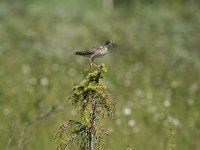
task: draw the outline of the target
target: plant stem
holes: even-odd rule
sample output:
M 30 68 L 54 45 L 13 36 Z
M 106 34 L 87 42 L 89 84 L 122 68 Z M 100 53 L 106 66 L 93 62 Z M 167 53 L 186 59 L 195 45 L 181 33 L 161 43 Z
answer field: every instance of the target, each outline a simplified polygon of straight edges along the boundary
M 94 150 L 94 131 L 95 133 L 94 128 L 96 121 L 96 100 L 95 102 L 96 97 L 95 95 L 92 99 L 92 111 L 90 123 L 89 138 L 89 150 Z

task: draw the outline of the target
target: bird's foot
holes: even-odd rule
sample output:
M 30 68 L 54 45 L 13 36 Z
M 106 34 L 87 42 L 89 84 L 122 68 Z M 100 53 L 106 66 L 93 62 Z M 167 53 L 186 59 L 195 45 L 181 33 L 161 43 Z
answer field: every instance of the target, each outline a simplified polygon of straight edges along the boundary
M 90 68 L 91 70 L 93 65 L 95 67 L 98 68 L 99 66 L 93 63 L 90 63 Z
M 99 66 L 93 63 L 93 64 L 97 69 Z

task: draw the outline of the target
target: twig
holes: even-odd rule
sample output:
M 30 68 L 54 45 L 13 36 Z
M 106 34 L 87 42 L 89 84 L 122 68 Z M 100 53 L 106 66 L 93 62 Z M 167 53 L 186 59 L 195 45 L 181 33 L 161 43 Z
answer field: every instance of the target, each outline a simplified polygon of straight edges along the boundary
M 12 123 L 10 130 L 10 132 L 7 144 L 5 148 L 5 150 L 8 150 L 11 144 L 13 139 L 13 135 L 15 128 L 15 123 Z
M 55 113 L 58 112 L 62 111 L 64 108 L 61 106 L 55 107 L 57 106 L 53 106 L 51 109 L 45 112 L 44 112 L 30 122 L 26 124 L 25 128 L 20 132 L 20 134 L 18 144 L 18 150 L 22 150 L 23 146 L 27 144 L 30 140 L 30 138 L 25 141 L 24 140 L 24 135 L 30 127 L 37 123 L 39 120 L 46 118 Z

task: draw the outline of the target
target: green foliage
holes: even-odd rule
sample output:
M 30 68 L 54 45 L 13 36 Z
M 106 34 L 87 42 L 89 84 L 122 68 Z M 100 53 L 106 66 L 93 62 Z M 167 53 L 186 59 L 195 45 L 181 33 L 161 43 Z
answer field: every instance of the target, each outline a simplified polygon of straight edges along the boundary
M 114 119 L 102 119 L 104 126 L 114 131 L 105 142 L 106 147 L 112 150 L 124 150 L 129 145 L 141 150 L 163 150 L 170 149 L 170 143 L 175 143 L 175 150 L 195 150 L 200 148 L 199 136 L 200 116 L 199 112 L 200 108 L 200 49 L 200 21 L 199 0 L 189 0 L 186 4 L 181 0 L 159 0 L 159 3 L 153 3 L 149 4 L 151 0 L 139 4 L 140 0 L 114 0 L 114 7 L 110 14 L 103 11 L 101 0 L 33 0 L 0 0 L 0 121 L 0 149 L 4 150 L 7 144 L 10 150 L 17 150 L 19 134 L 33 119 L 53 106 L 62 104 L 66 110 L 35 124 L 23 137 L 27 140 L 32 135 L 28 143 L 24 145 L 24 150 L 54 150 L 56 145 L 52 140 L 60 122 L 66 119 L 80 120 L 76 114 L 75 107 L 66 103 L 66 98 L 74 84 L 82 79 L 85 72 L 83 66 L 88 66 L 88 60 L 74 56 L 74 52 L 78 50 L 85 50 L 89 47 L 104 43 L 108 39 L 114 39 L 119 46 L 115 49 L 110 50 L 106 56 L 95 60 L 95 64 L 103 61 L 110 70 L 106 77 L 107 90 L 117 102 Z M 176 133 L 173 142 L 168 126 L 171 122 Z M 174 2 L 174 8 L 167 4 Z M 12 124 L 16 125 L 13 129 Z M 138 1 L 138 3 L 130 3 Z
M 92 72 L 89 73 L 86 77 L 80 84 L 81 85 L 74 86 L 72 90 L 72 95 L 70 98 L 70 102 L 77 107 L 78 111 L 80 111 L 80 112 L 82 116 L 85 121 L 89 121 L 90 120 L 89 116 L 90 116 L 92 109 L 92 105 L 91 107 L 92 101 L 91 103 L 93 96 L 97 97 L 96 100 L 98 104 L 97 105 L 96 110 L 99 116 L 104 117 L 110 114 L 113 107 L 113 103 L 106 93 L 103 91 L 106 89 L 106 85 L 104 84 L 102 78 L 103 80 L 104 75 L 107 71 L 106 67 L 102 64 L 97 69 Z
M 72 95 L 69 99 L 71 104 L 75 106 L 80 113 L 82 120 L 86 123 L 77 122 L 79 121 L 70 120 L 62 125 L 61 125 L 59 130 L 57 134 L 56 135 L 56 140 L 57 140 L 61 141 L 58 147 L 58 149 L 65 149 L 68 145 L 71 141 L 72 142 L 76 141 L 77 145 L 82 149 L 88 149 L 89 146 L 90 134 L 94 134 L 95 138 L 94 144 L 95 144 L 98 149 L 102 148 L 103 138 L 103 134 L 108 134 L 108 131 L 104 129 L 100 123 L 96 121 L 98 121 L 98 119 L 108 117 L 112 112 L 114 105 L 113 101 L 111 100 L 105 92 L 106 86 L 103 81 L 104 75 L 107 71 L 107 70 L 104 64 L 99 65 L 96 69 L 89 73 L 88 74 L 84 80 L 78 85 L 74 86 L 72 90 Z M 93 129 L 92 133 L 89 132 L 91 132 L 91 128 Z
M 62 150 L 66 149 L 69 143 L 72 142 L 76 141 L 77 145 L 81 148 L 79 149 L 86 149 L 88 146 L 88 134 L 89 130 L 88 126 L 84 124 L 77 121 L 71 120 L 69 120 L 69 121 L 60 126 L 59 130 L 56 135 L 55 138 L 56 143 L 57 141 L 60 142 L 58 146 L 57 145 L 57 149 L 61 149 Z

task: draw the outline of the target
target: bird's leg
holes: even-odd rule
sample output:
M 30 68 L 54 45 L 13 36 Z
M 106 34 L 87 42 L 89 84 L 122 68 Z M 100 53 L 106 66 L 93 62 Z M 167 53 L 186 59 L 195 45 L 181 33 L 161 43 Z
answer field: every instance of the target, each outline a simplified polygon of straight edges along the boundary
M 92 69 L 93 60 L 92 56 L 89 60 L 90 64 L 90 69 Z
M 99 67 L 97 65 L 93 63 L 94 58 L 92 57 L 89 59 L 90 63 L 90 70 L 92 67 L 93 64 L 95 67 Z

